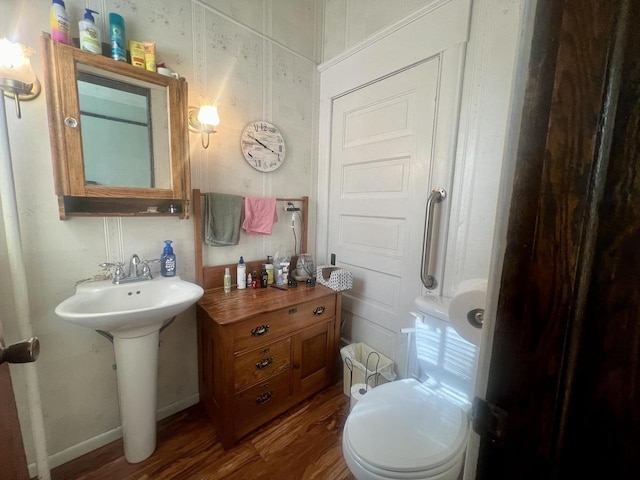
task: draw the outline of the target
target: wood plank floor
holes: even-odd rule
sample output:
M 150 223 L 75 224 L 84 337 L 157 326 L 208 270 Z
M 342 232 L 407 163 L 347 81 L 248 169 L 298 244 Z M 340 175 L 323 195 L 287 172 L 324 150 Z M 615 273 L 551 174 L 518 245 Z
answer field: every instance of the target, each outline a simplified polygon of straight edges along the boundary
M 215 479 L 252 480 L 268 479 L 305 480 L 354 480 L 342 457 L 341 444 L 342 429 L 348 413 L 348 398 L 342 394 L 342 382 L 326 389 L 310 399 L 302 403 L 246 437 L 235 447 L 227 451 L 223 450 L 214 427 L 198 404 L 158 423 L 158 447 L 150 458 L 138 464 L 130 464 L 125 461 L 121 439 L 52 470 L 52 480 L 108 479 L 113 480 L 211 480 Z

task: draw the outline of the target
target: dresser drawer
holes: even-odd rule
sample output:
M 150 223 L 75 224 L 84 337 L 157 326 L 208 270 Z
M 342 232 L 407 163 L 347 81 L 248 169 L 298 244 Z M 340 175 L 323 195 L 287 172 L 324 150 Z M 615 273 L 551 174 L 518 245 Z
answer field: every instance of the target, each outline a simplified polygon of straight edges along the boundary
M 316 322 L 322 321 L 335 315 L 336 295 L 331 295 L 319 299 L 306 302 L 297 305 L 254 317 L 233 326 L 234 344 L 234 351 L 237 352 L 257 347 L 283 335 L 289 334 Z
M 236 425 L 241 425 L 270 410 L 277 405 L 291 394 L 291 371 L 287 370 L 236 395 L 235 410 Z
M 291 350 L 291 338 L 287 338 L 280 341 L 265 345 L 236 357 L 234 364 L 235 392 L 240 391 L 268 377 L 286 370 L 290 368 Z

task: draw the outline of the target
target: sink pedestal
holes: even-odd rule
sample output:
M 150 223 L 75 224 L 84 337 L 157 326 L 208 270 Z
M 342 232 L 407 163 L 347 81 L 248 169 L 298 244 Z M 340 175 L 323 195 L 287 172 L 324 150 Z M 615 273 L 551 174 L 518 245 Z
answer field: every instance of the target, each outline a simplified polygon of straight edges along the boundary
M 136 282 L 132 281 L 114 284 L 110 280 L 77 284 L 75 294 L 62 302 L 54 309 L 57 315 L 72 323 L 97 330 L 101 333 L 107 332 L 113 339 L 117 370 L 116 374 L 125 454 L 126 460 L 131 463 L 138 463 L 148 458 L 156 448 L 157 371 L 159 334 L 162 326 L 199 300 L 205 291 L 198 285 L 184 281 L 179 276 L 161 277 Z
M 156 331 L 143 336 L 132 338 L 119 337 L 114 335 L 113 342 L 117 368 L 116 372 L 125 457 L 129 463 L 137 463 L 149 458 L 156 448 L 157 373 L 159 334 L 159 327 Z

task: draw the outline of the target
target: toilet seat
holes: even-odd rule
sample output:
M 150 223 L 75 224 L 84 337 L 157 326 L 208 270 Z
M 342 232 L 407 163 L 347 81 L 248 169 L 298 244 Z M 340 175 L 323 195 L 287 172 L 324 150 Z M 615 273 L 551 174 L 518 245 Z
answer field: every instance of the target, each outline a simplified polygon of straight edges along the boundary
M 400 380 L 371 389 L 357 404 L 347 419 L 343 435 L 343 449 L 348 460 L 358 463 L 358 467 L 366 471 L 366 478 L 447 478 L 447 473 L 461 468 L 468 430 L 468 419 L 465 411 L 415 380 Z

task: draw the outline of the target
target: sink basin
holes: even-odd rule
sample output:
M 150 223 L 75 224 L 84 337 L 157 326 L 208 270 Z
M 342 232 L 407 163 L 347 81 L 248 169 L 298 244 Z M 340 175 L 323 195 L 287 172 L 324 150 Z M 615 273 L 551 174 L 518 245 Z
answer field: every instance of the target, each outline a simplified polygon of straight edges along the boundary
M 177 276 L 114 285 L 111 281 L 92 282 L 77 286 L 76 293 L 58 305 L 54 311 L 58 316 L 72 323 L 85 327 L 109 332 L 112 337 L 117 368 L 116 373 L 125 458 L 131 463 L 138 463 L 152 455 L 156 447 L 157 381 L 158 373 L 158 349 L 160 329 L 166 322 L 198 301 L 204 292 L 201 286 L 182 280 Z
M 197 285 L 177 277 L 161 277 L 143 281 L 116 285 L 108 280 L 77 285 L 76 294 L 61 302 L 54 311 L 58 316 L 72 323 L 94 329 L 107 331 L 115 336 L 131 338 L 148 334 L 168 320 L 198 301 L 203 294 L 203 289 Z

